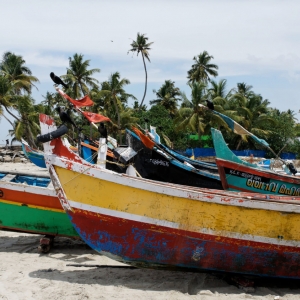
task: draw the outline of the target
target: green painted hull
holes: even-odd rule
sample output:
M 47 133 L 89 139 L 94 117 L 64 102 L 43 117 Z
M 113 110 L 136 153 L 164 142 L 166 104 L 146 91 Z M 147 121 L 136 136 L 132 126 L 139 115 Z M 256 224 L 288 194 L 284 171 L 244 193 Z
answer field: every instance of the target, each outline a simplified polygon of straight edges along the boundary
M 218 167 L 222 185 L 225 190 L 249 192 L 282 196 L 291 196 L 300 197 L 300 179 L 298 176 L 294 176 L 287 174 L 281 174 L 271 170 L 268 170 L 255 164 L 250 163 L 242 160 L 238 157 L 230 150 L 225 142 L 221 132 L 213 128 L 211 128 L 215 151 L 216 151 L 216 162 Z
M 75 237 L 79 238 L 78 234 L 74 229 L 66 213 L 63 211 L 60 212 L 56 210 L 42 209 L 38 208 L 12 204 L 3 202 L 0 202 L 0 228 L 4 228 L 18 231 L 49 235 L 58 236 Z

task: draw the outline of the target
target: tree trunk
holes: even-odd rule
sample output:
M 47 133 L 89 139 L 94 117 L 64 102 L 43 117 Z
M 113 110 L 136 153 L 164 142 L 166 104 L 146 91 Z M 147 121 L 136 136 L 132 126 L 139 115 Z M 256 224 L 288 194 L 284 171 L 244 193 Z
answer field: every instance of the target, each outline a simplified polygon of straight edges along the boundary
M 20 119 L 14 115 L 14 114 L 10 112 L 6 106 L 4 106 L 5 110 L 18 121 L 20 122 Z
M 113 98 L 113 100 L 115 107 L 117 115 L 118 121 L 118 126 L 119 140 L 119 144 L 121 144 L 122 140 L 120 124 L 120 115 L 117 103 L 116 96 L 111 97 Z
M 238 150 L 241 144 L 242 140 L 243 139 L 240 139 L 236 148 L 236 150 Z
M 28 134 L 29 138 L 33 146 L 33 147 L 37 149 L 37 147 L 34 141 L 34 138 L 32 133 L 29 127 L 29 124 L 27 124 L 28 128 L 27 126 Z
M 143 98 L 140 105 L 139 109 L 141 110 L 145 97 L 147 89 L 147 73 L 145 61 L 143 53 L 142 54 L 143 61 L 145 72 L 145 88 Z
M 90 124 L 90 139 L 92 139 L 92 131 L 93 127 L 91 123 Z M 79 82 L 80 87 L 84 98 L 84 96 L 85 96 L 83 88 L 81 82 Z M 88 110 L 91 112 L 92 110 L 91 106 Z
M 14 124 L 3 114 L 1 115 L 10 123 L 13 128 L 14 128 Z

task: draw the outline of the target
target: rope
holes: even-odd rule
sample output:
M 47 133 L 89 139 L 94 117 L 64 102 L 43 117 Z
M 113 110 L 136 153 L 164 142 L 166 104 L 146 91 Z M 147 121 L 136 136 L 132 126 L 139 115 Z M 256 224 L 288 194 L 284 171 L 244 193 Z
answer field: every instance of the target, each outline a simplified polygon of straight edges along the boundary
M 63 186 L 67 184 L 76 178 L 83 174 L 87 171 L 93 167 L 92 165 L 88 167 L 84 170 L 82 171 L 84 172 L 79 173 L 79 174 L 74 176 L 73 178 L 66 182 L 61 185 Z

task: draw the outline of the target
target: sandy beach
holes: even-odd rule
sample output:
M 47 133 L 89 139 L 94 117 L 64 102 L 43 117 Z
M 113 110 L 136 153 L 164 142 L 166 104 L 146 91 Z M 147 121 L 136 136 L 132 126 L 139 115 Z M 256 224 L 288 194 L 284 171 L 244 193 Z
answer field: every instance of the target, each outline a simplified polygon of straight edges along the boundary
M 220 299 L 284 299 L 289 300 L 300 299 L 300 281 L 251 278 L 253 284 L 251 288 L 245 289 L 238 287 L 233 276 L 226 274 L 181 272 L 144 269 L 134 269 L 98 254 L 87 246 L 80 240 L 59 237 L 55 238 L 53 247 L 49 253 L 43 254 L 38 252 L 39 241 L 42 236 L 38 235 L 0 230 L 0 299 L 82 299 Z M 0 163 L 0 171 L 10 171 L 29 172 L 33 174 L 47 174 L 46 170 L 41 169 L 29 163 Z

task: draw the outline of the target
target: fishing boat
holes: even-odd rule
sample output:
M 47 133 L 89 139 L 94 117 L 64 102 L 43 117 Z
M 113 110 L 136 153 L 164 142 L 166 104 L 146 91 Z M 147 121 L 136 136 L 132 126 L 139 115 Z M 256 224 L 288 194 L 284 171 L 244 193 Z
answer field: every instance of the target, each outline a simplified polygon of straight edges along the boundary
M 31 162 L 37 166 L 42 168 L 46 168 L 45 160 L 43 151 L 33 149 L 23 138 L 21 141 L 24 154 Z M 97 143 L 93 142 L 88 139 L 83 140 L 85 141 L 81 141 L 81 155 L 84 159 L 92 164 L 97 163 L 97 159 L 98 149 L 99 145 Z M 125 172 L 128 166 L 117 162 L 115 157 L 112 151 L 108 149 L 106 158 L 107 168 L 114 171 L 119 172 Z M 70 144 L 66 138 L 64 138 L 64 143 L 68 148 L 74 152 L 78 152 L 78 149 Z
M 40 250 L 43 252 L 48 252 L 55 236 L 62 236 L 67 237 L 80 238 L 69 220 L 58 199 L 49 176 L 35 176 L 31 174 L 25 174 L 21 172 L 11 172 L 9 173 L 0 171 L 0 228 L 3 229 L 36 234 L 41 234 L 47 236 L 40 240 Z
M 188 157 L 179 153 L 171 148 L 167 145 L 162 144 L 160 136 L 156 133 L 156 128 L 152 126 L 150 126 L 150 133 L 148 130 L 148 134 L 151 139 L 155 142 L 155 146 L 170 155 L 174 157 L 178 160 L 184 163 L 185 162 L 192 165 L 193 166 L 198 169 L 203 170 L 208 170 L 217 174 L 218 170 L 216 164 L 214 163 L 198 160 L 196 160 L 193 158 Z M 164 138 L 168 138 L 164 135 L 163 134 Z
M 160 182 L 113 172 L 97 165 L 90 164 L 64 146 L 60 137 L 44 143 L 45 161 L 56 192 L 75 229 L 85 242 L 99 253 L 121 262 L 138 267 L 158 268 L 178 270 L 214 271 L 253 275 L 300 279 L 300 197 L 264 195 L 257 193 L 248 193 L 206 189 Z M 46 134 L 56 129 L 54 120 L 46 115 L 40 114 L 41 133 Z
M 186 161 L 179 160 L 173 155 L 166 151 L 136 128 L 134 128 L 134 132 L 126 128 L 126 134 L 127 144 L 138 154 L 134 161 L 134 166 L 141 176 L 145 178 L 150 179 L 179 184 L 200 187 L 216 189 L 223 189 L 222 186 L 217 167 L 209 164 L 205 165 L 203 164 L 202 168 L 197 168 Z
M 220 131 L 212 128 L 211 130 L 216 154 L 216 161 L 221 179 L 223 188 L 227 190 L 256 192 L 266 194 L 300 196 L 300 177 L 292 174 L 287 166 L 285 167 L 286 172 L 279 172 L 265 167 L 258 164 L 254 164 L 241 159 L 232 152 L 228 147 Z
M 42 151 L 35 149 L 34 149 L 31 147 L 29 145 L 24 139 L 21 139 L 22 149 L 26 158 L 28 158 L 31 162 L 37 166 L 42 168 L 46 168 L 45 162 L 44 159 L 44 155 Z

